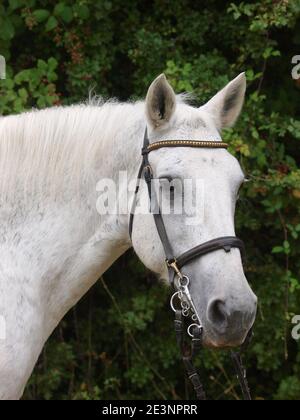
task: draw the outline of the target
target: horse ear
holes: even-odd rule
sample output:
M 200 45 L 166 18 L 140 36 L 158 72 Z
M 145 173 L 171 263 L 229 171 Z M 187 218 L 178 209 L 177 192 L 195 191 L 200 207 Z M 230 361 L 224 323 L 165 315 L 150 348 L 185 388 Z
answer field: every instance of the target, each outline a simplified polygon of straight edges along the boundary
M 246 80 L 245 73 L 242 73 L 230 82 L 221 90 L 209 101 L 200 109 L 202 109 L 210 113 L 215 119 L 217 126 L 220 130 L 224 128 L 233 126 L 237 119 L 239 115 L 243 105 L 245 95 L 246 87 Z
M 159 127 L 163 125 L 169 121 L 174 112 L 176 105 L 176 97 L 174 92 L 172 88 L 168 82 L 165 75 L 163 73 L 153 81 L 148 90 L 146 98 L 146 113 L 149 123 L 154 127 Z

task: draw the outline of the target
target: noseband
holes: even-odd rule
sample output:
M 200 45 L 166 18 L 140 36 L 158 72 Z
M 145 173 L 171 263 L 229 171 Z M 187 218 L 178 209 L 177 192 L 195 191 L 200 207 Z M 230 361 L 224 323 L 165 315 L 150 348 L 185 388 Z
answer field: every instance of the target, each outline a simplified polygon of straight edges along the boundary
M 207 148 L 215 149 L 220 148 L 227 149 L 229 145 L 221 141 L 169 140 L 155 142 L 150 144 L 146 128 L 144 138 L 142 152 L 142 162 L 138 173 L 136 190 L 129 222 L 129 233 L 131 238 L 132 234 L 137 195 L 140 187 L 140 182 L 142 178 L 146 181 L 151 207 L 157 210 L 152 212 L 157 231 L 165 254 L 165 259 L 169 274 L 170 283 L 174 287 L 175 291 L 171 298 L 170 304 L 172 309 L 175 313 L 175 330 L 177 341 L 182 352 L 184 364 L 189 377 L 193 385 L 198 399 L 206 399 L 204 391 L 198 374 L 193 364 L 193 361 L 196 351 L 201 349 L 203 328 L 201 322 L 201 320 L 189 291 L 189 278 L 181 272 L 185 265 L 194 260 L 215 251 L 222 250 L 227 253 L 231 252 L 232 247 L 240 250 L 243 261 L 245 257 L 245 247 L 242 240 L 234 236 L 225 236 L 210 240 L 199 245 L 189 250 L 178 256 L 175 255 L 166 230 L 161 210 L 157 202 L 156 194 L 152 192 L 152 182 L 154 179 L 154 174 L 148 157 L 151 152 L 161 148 L 176 147 Z M 244 397 L 247 401 L 251 399 L 244 368 L 241 359 L 241 352 L 237 353 L 232 352 L 231 354 Z M 190 354 L 187 357 L 184 345 L 184 317 L 189 318 L 193 321 L 187 328 L 188 335 L 192 338 L 192 346 Z M 244 350 L 251 338 L 252 332 L 251 330 L 241 350 Z M 179 309 L 176 308 L 176 300 L 179 305 Z

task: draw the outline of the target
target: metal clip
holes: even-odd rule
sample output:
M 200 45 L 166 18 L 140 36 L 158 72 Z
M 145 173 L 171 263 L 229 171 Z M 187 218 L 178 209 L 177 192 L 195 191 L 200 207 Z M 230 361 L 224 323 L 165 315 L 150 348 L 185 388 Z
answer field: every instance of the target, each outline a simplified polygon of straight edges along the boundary
M 153 177 L 153 173 L 152 168 L 149 164 L 144 166 L 144 177 L 146 182 L 149 183 L 150 183 Z
M 182 274 L 180 270 L 177 265 L 177 260 L 174 258 L 171 263 L 167 260 L 166 261 L 168 267 L 173 269 L 177 275 L 180 279 L 181 280 L 182 280 L 184 276 Z

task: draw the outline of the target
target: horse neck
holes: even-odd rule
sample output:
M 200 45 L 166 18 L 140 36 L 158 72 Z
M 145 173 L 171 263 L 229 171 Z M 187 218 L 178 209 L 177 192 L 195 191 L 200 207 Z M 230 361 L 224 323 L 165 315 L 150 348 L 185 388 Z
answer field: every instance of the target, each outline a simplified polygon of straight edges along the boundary
M 102 215 L 97 212 L 96 205 L 99 194 L 96 188 L 97 182 L 103 179 L 110 179 L 118 183 L 120 170 L 127 171 L 129 178 L 136 176 L 145 121 L 142 104 L 118 104 L 78 109 L 65 109 L 50 112 L 57 112 L 57 119 L 65 116 L 58 113 L 66 113 L 66 121 L 84 121 L 78 134 L 66 123 L 60 134 L 64 142 L 67 135 L 74 137 L 76 141 L 83 139 L 87 154 L 91 159 L 82 171 L 84 180 L 78 191 L 72 168 L 67 166 L 63 179 L 53 181 L 60 191 L 57 197 L 50 192 L 39 195 L 31 193 L 23 200 L 22 195 L 12 195 L 10 201 L 1 205 L 0 212 L 1 223 L 0 230 L 0 249 L 2 264 L 0 272 L 0 282 L 5 290 L 8 274 L 17 280 L 19 291 L 31 285 L 36 302 L 42 300 L 43 308 L 51 308 L 52 313 L 46 317 L 50 323 L 49 329 L 44 327 L 46 334 L 92 285 L 131 245 L 128 232 L 129 216 L 118 212 Z M 120 179 L 122 185 L 117 185 L 122 193 L 117 198 L 122 201 L 127 187 L 125 179 Z M 13 119 L 7 121 L 7 125 L 13 125 L 17 122 Z M 31 178 L 37 177 L 36 168 Z M 80 157 L 80 153 L 76 152 L 75 157 Z M 55 145 L 59 139 L 53 139 Z M 32 183 L 30 177 L 26 183 Z M 40 114 L 41 119 L 47 115 Z M 68 162 L 68 154 L 64 157 Z
M 140 150 L 145 122 L 140 105 L 124 107 L 124 116 L 117 104 L 108 114 L 117 112 L 108 125 L 101 109 L 93 109 L 94 126 L 77 134 L 79 141 L 86 133 L 93 132 L 99 141 L 99 146 L 86 135 L 84 146 L 92 150 L 93 161 L 87 165 L 89 173 L 85 174 L 84 186 L 80 190 L 78 199 L 72 176 L 61 189 L 60 197 L 54 199 L 50 194 L 43 194 L 37 198 L 34 193 L 28 194 L 27 199 L 23 200 L 22 192 L 12 193 L 9 201 L 2 200 L 0 208 L 0 246 L 1 264 L 0 269 L 1 315 L 6 321 L 7 331 L 15 331 L 4 341 L 0 341 L 0 369 L 3 373 L 3 366 L 7 368 L 7 376 L 11 378 L 12 387 L 8 388 L 5 380 L 0 387 L 0 398 L 19 398 L 41 350 L 48 337 L 67 311 L 76 303 L 119 256 L 131 246 L 128 233 L 129 214 L 116 214 L 98 215 L 96 208 L 98 194 L 96 187 L 97 181 L 106 178 L 118 181 L 120 170 L 126 170 L 129 177 L 135 177 L 138 170 Z M 9 126 L 18 126 L 13 118 L 4 122 Z M 121 180 L 120 191 L 125 192 L 125 180 Z M 86 114 L 77 113 L 75 120 L 86 117 Z M 33 180 L 39 173 L 36 167 L 32 175 Z M 6 158 L 14 161 L 13 153 Z M 17 144 L 22 135 L 15 132 L 20 137 L 15 139 Z M 2 126 L 2 134 L 5 135 L 5 127 Z M 17 363 L 13 357 L 18 354 Z M 121 193 L 120 200 L 124 200 Z M 67 171 L 65 178 L 69 176 Z M 23 178 L 19 177 L 21 183 Z
M 91 173 L 86 177 L 90 183 L 87 187 L 83 197 L 83 205 L 78 209 L 74 210 L 74 217 L 78 217 L 73 223 L 73 233 L 77 222 L 81 224 L 83 232 L 88 232 L 86 236 L 79 235 L 79 241 L 82 245 L 76 255 L 76 262 L 77 272 L 70 271 L 65 274 L 72 276 L 72 296 L 74 292 L 80 298 L 90 287 L 114 262 L 118 258 L 132 246 L 129 236 L 129 213 L 123 211 L 125 200 L 130 205 L 133 199 L 133 192 L 128 192 L 128 181 L 136 180 L 140 159 L 140 154 L 145 126 L 144 108 L 142 103 L 132 104 L 114 105 L 111 110 L 112 116 L 107 128 L 104 121 L 103 126 L 99 127 L 99 132 L 104 133 L 103 137 L 104 141 L 99 142 L 99 147 Z M 113 181 L 117 189 L 117 199 L 115 212 L 100 215 L 96 208 L 99 197 L 98 187 L 100 182 L 105 179 Z M 76 302 L 68 300 L 64 312 Z M 68 237 L 73 236 L 70 229 Z M 75 211 L 80 214 L 75 216 Z
M 105 157 L 103 162 L 96 176 L 97 184 L 93 186 L 101 193 L 101 189 L 105 184 L 107 179 L 111 181 L 115 184 L 116 201 L 114 211 L 107 214 L 100 214 L 101 225 L 108 231 L 115 236 L 116 244 L 128 248 L 131 244 L 129 233 L 129 214 L 134 195 L 134 191 L 141 160 L 141 150 L 146 123 L 141 103 L 137 103 L 134 111 L 134 105 L 130 105 L 132 116 L 124 121 L 121 127 L 114 132 L 110 138 L 102 153 Z M 106 232 L 101 234 L 106 236 Z

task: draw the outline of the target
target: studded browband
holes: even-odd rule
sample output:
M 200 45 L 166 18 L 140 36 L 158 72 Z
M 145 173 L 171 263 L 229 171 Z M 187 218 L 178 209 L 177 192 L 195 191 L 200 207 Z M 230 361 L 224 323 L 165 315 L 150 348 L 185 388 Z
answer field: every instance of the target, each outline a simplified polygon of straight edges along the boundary
M 227 149 L 228 148 L 228 144 L 224 142 L 220 141 L 212 141 L 192 140 L 162 140 L 164 141 L 160 141 L 149 144 L 146 148 L 145 151 L 150 152 L 154 150 L 156 150 L 160 148 L 171 147 L 183 147 L 206 148 L 223 148 Z

